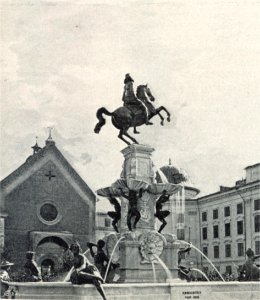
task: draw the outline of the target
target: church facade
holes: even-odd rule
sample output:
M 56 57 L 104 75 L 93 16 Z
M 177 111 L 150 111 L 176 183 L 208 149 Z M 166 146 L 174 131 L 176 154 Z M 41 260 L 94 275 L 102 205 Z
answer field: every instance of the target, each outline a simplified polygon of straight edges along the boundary
M 50 266 L 53 270 L 57 271 L 63 267 L 63 256 L 71 243 L 75 240 L 79 242 L 84 252 L 87 248 L 87 242 L 95 240 L 95 220 L 96 198 L 94 193 L 75 171 L 56 146 L 50 135 L 43 150 L 37 144 L 33 147 L 34 153 L 22 165 L 7 177 L 1 181 L 1 243 L 2 249 L 15 264 L 16 268 L 24 265 L 26 251 L 34 251 L 36 260 L 39 266 Z

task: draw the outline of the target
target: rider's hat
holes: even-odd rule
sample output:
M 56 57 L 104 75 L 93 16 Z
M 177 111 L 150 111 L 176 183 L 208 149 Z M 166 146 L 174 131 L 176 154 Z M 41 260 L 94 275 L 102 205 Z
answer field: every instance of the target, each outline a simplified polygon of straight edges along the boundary
M 125 84 L 129 82 L 134 82 L 134 81 L 131 77 L 129 73 L 128 72 L 125 76 L 124 83 Z

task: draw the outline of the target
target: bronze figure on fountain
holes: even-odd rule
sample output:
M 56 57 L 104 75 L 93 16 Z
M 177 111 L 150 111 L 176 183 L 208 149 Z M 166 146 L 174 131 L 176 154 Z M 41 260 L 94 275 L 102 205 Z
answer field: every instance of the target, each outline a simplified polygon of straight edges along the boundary
M 124 82 L 125 85 L 124 90 L 123 98 L 124 106 L 118 108 L 114 111 L 110 112 L 104 107 L 99 108 L 96 114 L 98 121 L 94 129 L 94 133 L 99 133 L 102 127 L 105 125 L 106 121 L 102 114 L 104 114 L 111 117 L 112 123 L 119 131 L 118 137 L 122 140 L 127 144 L 130 145 L 129 141 L 124 138 L 127 137 L 134 143 L 138 144 L 137 140 L 128 134 L 129 127 L 134 127 L 134 133 L 139 133 L 135 128 L 144 124 L 149 125 L 153 125 L 148 121 L 156 115 L 160 115 L 159 116 L 161 120 L 161 125 L 164 125 L 164 119 L 160 112 L 163 111 L 167 114 L 167 121 L 170 122 L 170 114 L 164 106 L 160 106 L 159 108 L 155 108 L 152 103 L 155 99 L 150 90 L 147 84 L 145 85 L 139 85 L 135 96 L 133 86 L 134 81 L 128 73 L 126 76 Z
M 85 255 L 81 253 L 81 249 L 80 245 L 76 242 L 75 241 L 72 245 L 71 243 L 70 249 L 72 252 L 74 257 L 73 258 L 73 268 L 72 272 L 70 276 L 70 280 L 72 284 L 84 284 L 89 283 L 94 284 L 97 290 L 100 294 L 102 296 L 103 300 L 107 300 L 106 299 L 105 293 L 101 285 L 102 282 L 103 284 L 103 279 L 100 274 L 97 268 L 89 262 Z
M 129 190 L 128 194 L 125 194 L 124 192 L 123 197 L 125 197 L 129 202 L 128 207 L 127 220 L 127 224 L 129 231 L 132 231 L 132 218 L 134 218 L 133 228 L 136 229 L 137 224 L 139 221 L 141 217 L 141 215 L 138 209 L 137 203 L 138 205 L 138 199 L 142 197 L 143 192 L 144 192 L 142 188 L 138 191 L 140 192 L 133 190 Z
M 170 196 L 168 195 L 166 190 L 164 190 L 162 194 L 156 202 L 156 209 L 155 218 L 156 216 L 161 223 L 162 221 L 162 223 L 158 231 L 160 234 L 161 232 L 167 224 L 166 220 L 164 219 L 171 213 L 167 210 L 162 210 L 163 206 L 164 203 L 168 201 Z
M 113 221 L 112 220 L 112 225 L 115 230 L 118 234 L 119 231 L 118 230 L 117 223 L 120 221 L 121 217 L 121 207 L 119 202 L 115 197 L 109 196 L 109 201 L 114 207 L 115 211 L 108 211 L 107 214 Z

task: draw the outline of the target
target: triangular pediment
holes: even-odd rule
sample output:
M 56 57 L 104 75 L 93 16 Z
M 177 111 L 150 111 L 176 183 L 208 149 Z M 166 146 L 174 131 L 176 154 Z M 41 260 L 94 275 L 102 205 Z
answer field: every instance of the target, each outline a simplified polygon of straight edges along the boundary
M 48 181 L 55 180 L 56 174 L 51 170 L 55 169 L 59 176 L 63 176 L 72 187 L 92 208 L 95 206 L 96 197 L 94 193 L 78 174 L 54 144 L 45 147 L 37 153 L 29 157 L 24 164 L 23 164 L 8 176 L 1 181 L 1 186 L 3 197 L 7 195 L 32 176 L 36 176 L 36 174 L 44 177 Z

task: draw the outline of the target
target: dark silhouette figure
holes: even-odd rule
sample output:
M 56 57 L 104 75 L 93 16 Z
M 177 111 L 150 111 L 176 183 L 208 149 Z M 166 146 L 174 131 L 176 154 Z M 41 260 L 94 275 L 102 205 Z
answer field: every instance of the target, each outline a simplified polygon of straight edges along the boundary
M 70 281 L 74 284 L 84 284 L 89 283 L 94 284 L 101 296 L 102 296 L 103 300 L 107 300 L 103 289 L 101 285 L 102 282 L 103 284 L 103 280 L 98 270 L 94 265 L 90 264 L 90 263 L 84 255 L 80 253 L 80 247 L 78 243 L 74 243 L 69 247 L 72 252 L 74 256 L 73 261 L 73 269 L 72 273 L 70 277 Z
M 113 227 L 117 233 L 119 232 L 118 229 L 117 224 L 118 222 L 121 218 L 121 207 L 117 199 L 111 196 L 108 198 L 110 202 L 114 207 L 115 211 L 111 211 L 107 212 L 108 216 L 113 219 L 112 224 Z
M 145 109 L 146 113 L 144 113 L 144 110 L 138 108 L 134 110 L 135 105 L 132 105 L 130 109 L 128 108 L 130 107 L 129 103 L 125 106 L 117 108 L 114 112 L 110 112 L 104 107 L 99 108 L 96 114 L 98 121 L 94 129 L 94 133 L 99 133 L 101 129 L 105 124 L 106 121 L 102 114 L 112 117 L 112 123 L 119 131 L 118 137 L 130 146 L 130 142 L 126 140 L 123 136 L 127 137 L 134 143 L 139 144 L 136 140 L 128 134 L 129 127 L 134 127 L 137 134 L 136 127 L 147 123 L 147 119 L 149 120 L 158 114 L 161 119 L 161 125 L 163 125 L 164 119 L 160 114 L 163 109 L 167 115 L 167 121 L 170 121 L 170 114 L 163 105 L 156 109 L 151 102 L 155 100 L 148 86 L 146 85 L 140 85 L 137 89 L 137 99 L 145 105 Z
M 164 203 L 168 201 L 170 196 L 168 195 L 166 195 L 166 190 L 164 190 L 163 193 L 156 202 L 156 210 L 155 217 L 157 217 L 162 224 L 160 227 L 158 231 L 160 233 L 167 224 L 167 221 L 166 223 L 165 218 L 171 213 L 167 210 L 162 211 L 163 206 L 163 202 Z
M 30 282 L 34 282 L 41 281 L 42 279 L 40 270 L 36 263 L 34 259 L 34 252 L 30 251 L 29 250 L 26 254 L 26 258 L 27 260 L 24 266 L 25 273 L 24 280 Z
M 91 243 L 87 243 L 88 248 L 89 247 L 91 255 L 94 259 L 94 263 L 97 268 L 101 274 L 102 277 L 104 277 L 106 270 L 106 266 L 109 260 L 104 250 L 105 243 L 106 242 L 102 240 L 98 240 L 97 244 Z M 94 253 L 93 247 L 97 247 L 97 251 L 95 252 Z
M 260 270 L 256 265 L 254 260 L 260 257 L 260 255 L 256 256 L 255 257 L 254 252 L 250 247 L 246 252 L 247 257 L 248 257 L 246 261 L 242 267 L 240 271 L 239 281 L 249 281 L 260 280 Z
M 129 201 L 127 217 L 127 224 L 129 231 L 132 231 L 132 218 L 135 217 L 133 228 L 136 229 L 136 226 L 139 221 L 141 217 L 141 215 L 139 211 L 137 206 L 138 202 L 138 199 L 142 197 L 143 191 L 142 187 L 139 191 L 129 190 L 128 195 L 124 194 L 122 190 L 121 189 L 124 198 L 125 197 Z

